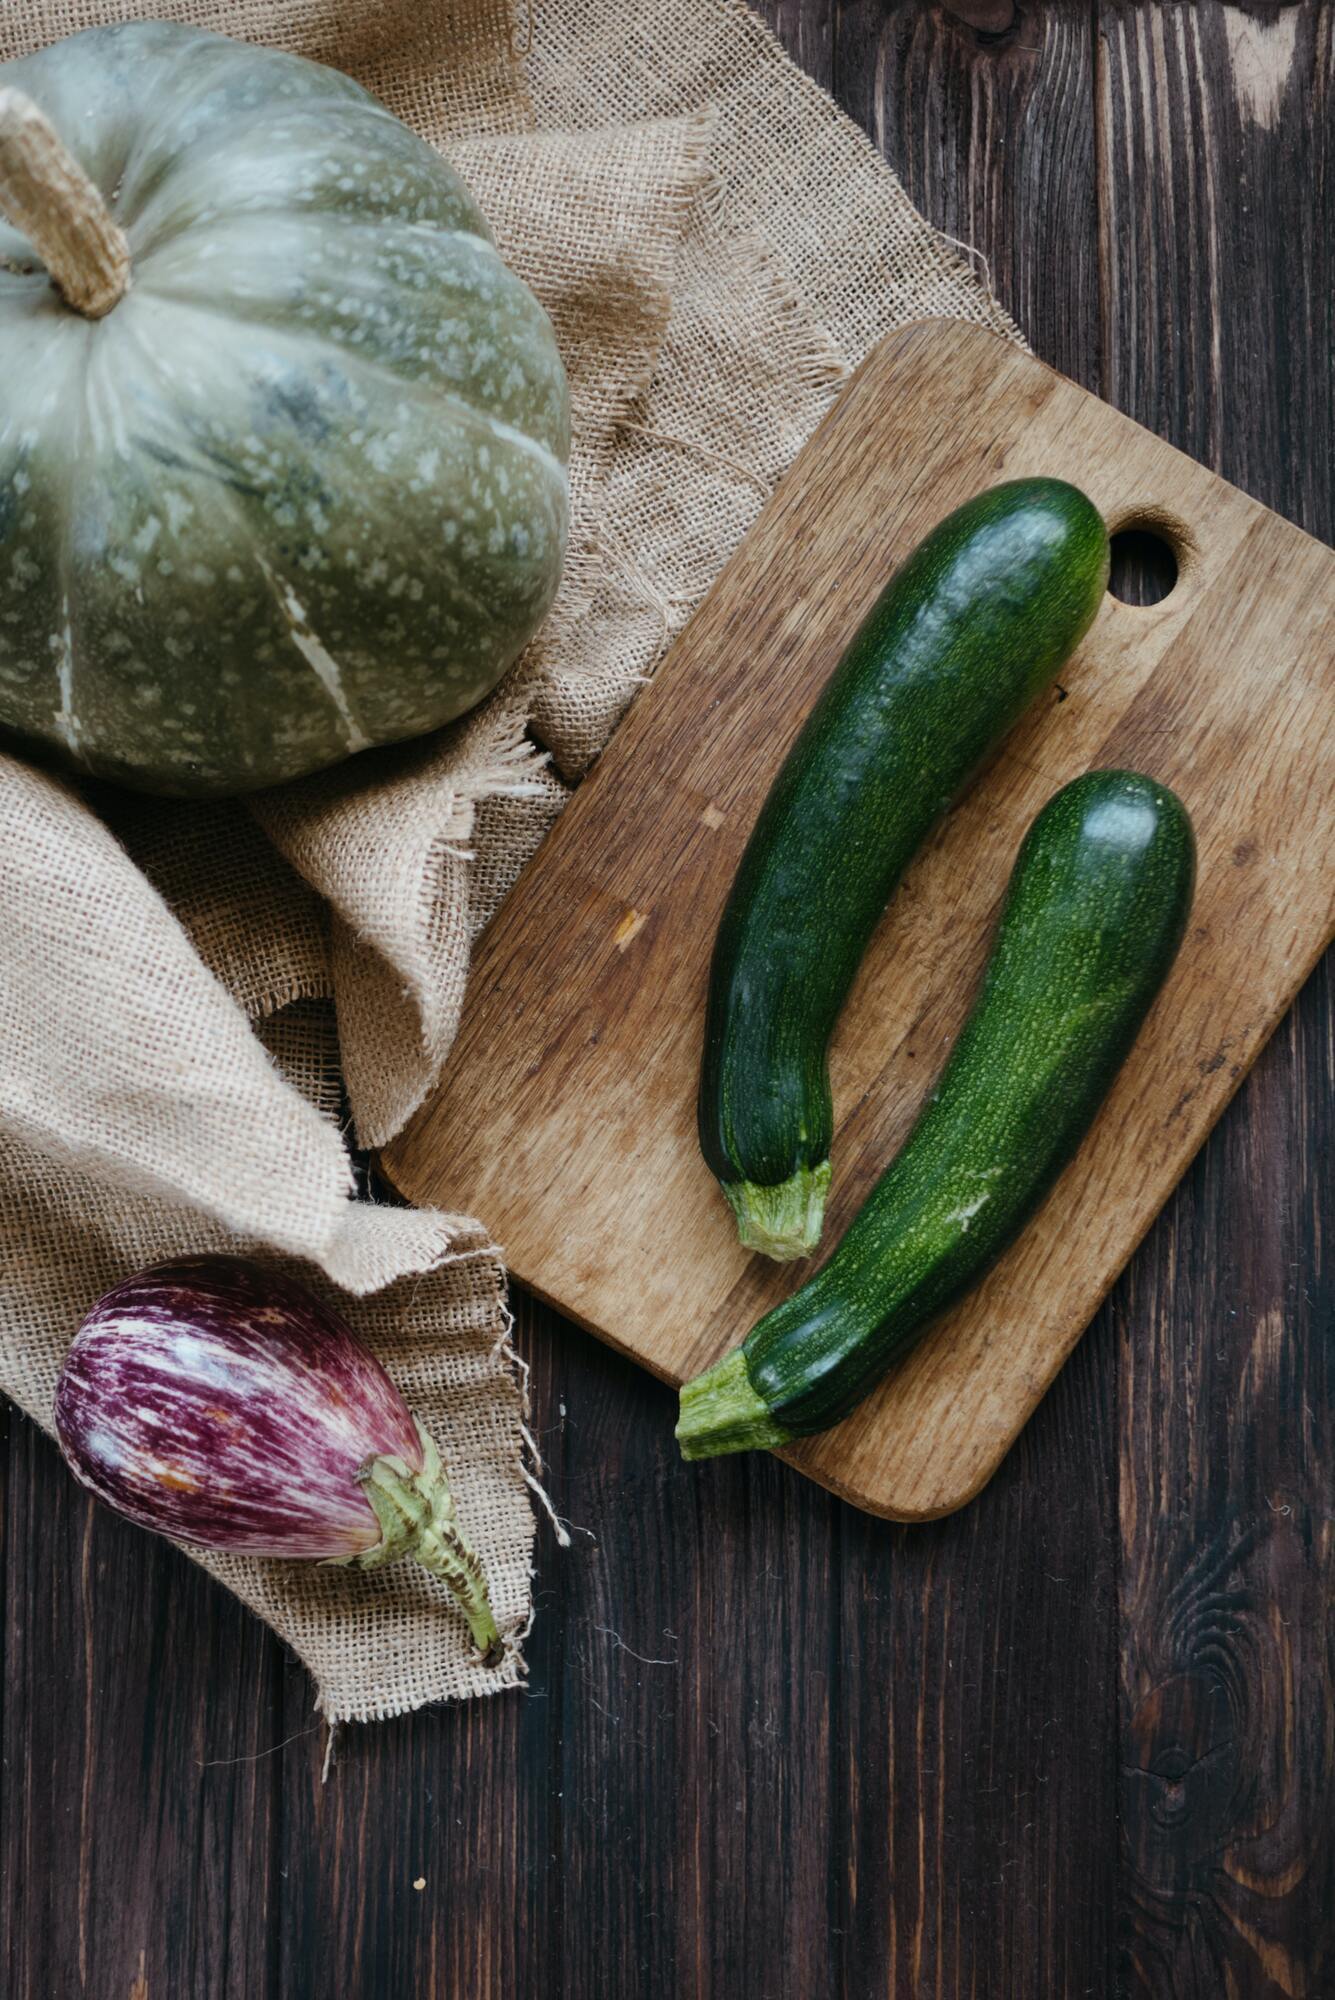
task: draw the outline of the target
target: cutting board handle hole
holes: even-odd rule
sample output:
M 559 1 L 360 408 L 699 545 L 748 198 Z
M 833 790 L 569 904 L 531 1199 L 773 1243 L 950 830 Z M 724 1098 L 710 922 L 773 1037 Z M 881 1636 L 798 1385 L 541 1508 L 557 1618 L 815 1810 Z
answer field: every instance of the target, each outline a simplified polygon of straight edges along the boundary
M 1190 543 L 1185 531 L 1162 516 L 1138 513 L 1113 525 L 1110 536 L 1111 560 L 1108 590 L 1115 599 L 1134 608 L 1150 608 L 1162 602 L 1173 592 L 1190 557 Z

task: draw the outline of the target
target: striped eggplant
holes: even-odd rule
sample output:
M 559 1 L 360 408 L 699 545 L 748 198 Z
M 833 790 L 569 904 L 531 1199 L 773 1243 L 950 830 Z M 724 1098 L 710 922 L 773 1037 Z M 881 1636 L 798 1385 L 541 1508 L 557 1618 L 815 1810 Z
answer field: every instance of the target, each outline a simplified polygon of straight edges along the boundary
M 56 1391 L 55 1422 L 61 1449 L 76 1478 L 123 1517 L 187 1543 L 229 1553 L 310 1560 L 368 1569 L 410 1555 L 450 1585 L 486 1665 L 498 1662 L 502 1649 L 480 1562 L 461 1532 L 439 1452 L 378 1362 L 337 1315 L 294 1282 L 239 1258 L 211 1256 L 166 1263 L 125 1280 L 105 1295 L 84 1319 L 66 1358 Z

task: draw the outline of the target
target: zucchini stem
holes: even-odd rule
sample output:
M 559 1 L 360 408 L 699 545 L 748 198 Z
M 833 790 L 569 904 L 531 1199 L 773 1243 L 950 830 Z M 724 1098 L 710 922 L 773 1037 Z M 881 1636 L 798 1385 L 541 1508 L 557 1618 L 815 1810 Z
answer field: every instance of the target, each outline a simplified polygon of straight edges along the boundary
M 787 1180 L 771 1187 L 746 1182 L 722 1184 L 736 1217 L 740 1242 L 744 1247 L 784 1263 L 811 1255 L 819 1242 L 831 1173 L 830 1163 L 827 1159 L 814 1168 L 803 1166 Z
M 754 1449 L 768 1449 L 790 1442 L 793 1435 L 778 1424 L 750 1381 L 743 1347 L 731 1351 L 709 1370 L 683 1385 L 680 1394 L 680 1417 L 675 1434 L 685 1460 L 696 1460 Z

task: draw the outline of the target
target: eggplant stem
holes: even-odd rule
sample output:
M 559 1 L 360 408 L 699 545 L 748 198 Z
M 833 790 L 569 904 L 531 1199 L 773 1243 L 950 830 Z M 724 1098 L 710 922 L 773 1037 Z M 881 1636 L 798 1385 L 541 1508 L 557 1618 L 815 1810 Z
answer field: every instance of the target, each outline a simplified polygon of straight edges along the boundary
M 445 1469 L 435 1442 L 414 1417 L 423 1452 L 422 1470 L 414 1472 L 401 1457 L 385 1455 L 368 1460 L 359 1477 L 381 1527 L 381 1541 L 371 1550 L 347 1560 L 351 1566 L 369 1570 L 409 1556 L 446 1583 L 467 1620 L 483 1667 L 495 1667 L 504 1658 L 504 1645 L 494 1618 L 483 1567 L 460 1527 Z

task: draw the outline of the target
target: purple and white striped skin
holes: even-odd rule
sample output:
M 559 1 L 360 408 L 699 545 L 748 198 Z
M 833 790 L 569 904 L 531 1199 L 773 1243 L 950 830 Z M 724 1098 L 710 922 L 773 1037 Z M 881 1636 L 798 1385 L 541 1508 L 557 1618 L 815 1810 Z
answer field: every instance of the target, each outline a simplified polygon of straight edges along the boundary
M 359 1476 L 374 1458 L 401 1460 L 410 1475 L 423 1471 L 423 1439 L 408 1408 L 383 1369 L 334 1313 L 279 1274 L 232 1257 L 186 1259 L 131 1277 L 104 1296 L 85 1318 L 66 1359 L 57 1390 L 55 1417 L 60 1446 L 76 1477 L 116 1511 L 145 1527 L 209 1548 L 256 1555 L 325 1560 L 364 1556 L 382 1541 L 382 1525 Z
M 269 1270 L 232 1257 L 202 1257 L 160 1266 L 124 1281 L 93 1306 L 74 1339 L 57 1386 L 54 1418 L 62 1451 L 75 1476 L 113 1509 L 140 1525 L 216 1551 L 341 1563 L 366 1570 L 409 1556 L 447 1584 L 468 1623 L 484 1667 L 505 1657 L 482 1566 L 461 1530 L 440 1453 L 382 1369 L 342 1320 L 299 1286 Z

